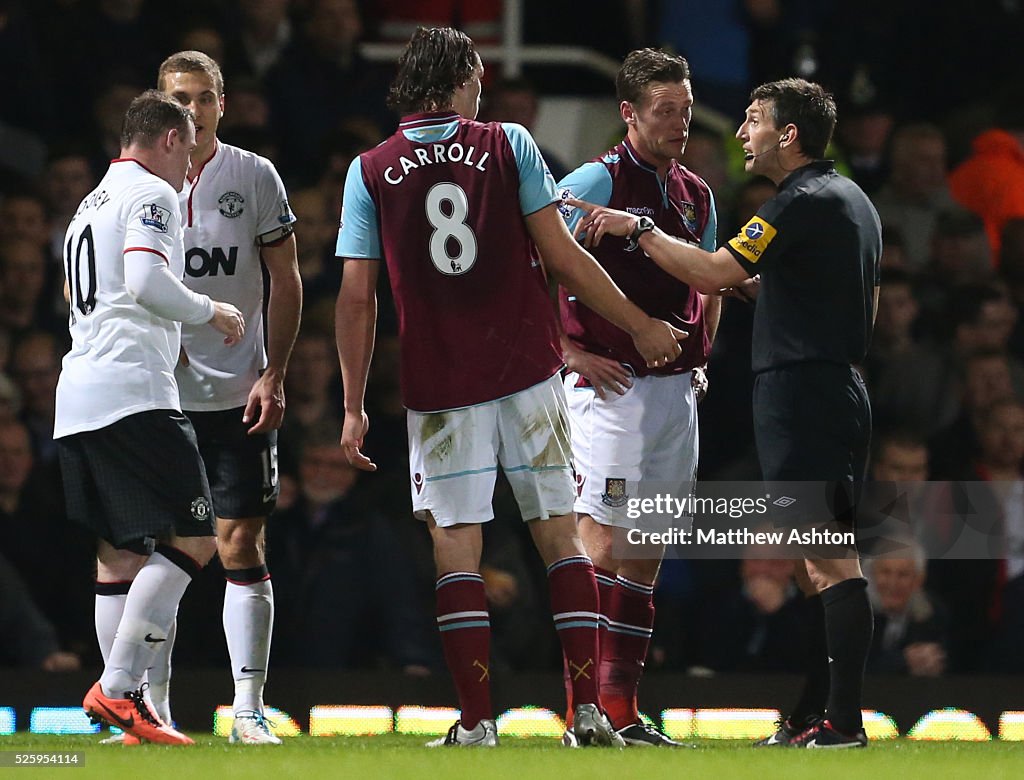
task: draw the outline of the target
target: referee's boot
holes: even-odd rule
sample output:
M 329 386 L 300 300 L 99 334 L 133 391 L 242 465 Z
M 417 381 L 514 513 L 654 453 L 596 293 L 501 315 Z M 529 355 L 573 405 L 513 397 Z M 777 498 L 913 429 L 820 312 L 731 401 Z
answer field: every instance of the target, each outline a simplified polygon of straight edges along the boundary
M 788 717 L 784 717 L 776 721 L 776 730 L 771 734 L 753 743 L 753 747 L 787 747 L 792 746 L 793 740 L 819 721 L 820 717 L 813 717 L 797 722 Z
M 860 730 L 853 734 L 844 734 L 835 729 L 828 719 L 823 719 L 805 730 L 791 741 L 791 747 L 814 749 L 831 749 L 862 748 L 867 746 L 868 740 L 864 731 Z

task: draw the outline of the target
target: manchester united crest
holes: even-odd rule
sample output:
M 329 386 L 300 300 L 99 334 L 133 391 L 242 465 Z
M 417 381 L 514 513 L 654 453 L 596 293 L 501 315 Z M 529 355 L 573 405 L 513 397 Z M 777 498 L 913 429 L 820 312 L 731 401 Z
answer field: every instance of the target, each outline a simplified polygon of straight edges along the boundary
M 190 508 L 193 519 L 199 522 L 208 522 L 211 511 L 211 506 L 209 501 L 205 496 L 201 496 L 192 501 Z
M 244 198 L 237 192 L 230 191 L 223 194 L 218 200 L 218 207 L 220 212 L 224 217 L 231 218 L 237 218 L 243 213 L 244 207 Z

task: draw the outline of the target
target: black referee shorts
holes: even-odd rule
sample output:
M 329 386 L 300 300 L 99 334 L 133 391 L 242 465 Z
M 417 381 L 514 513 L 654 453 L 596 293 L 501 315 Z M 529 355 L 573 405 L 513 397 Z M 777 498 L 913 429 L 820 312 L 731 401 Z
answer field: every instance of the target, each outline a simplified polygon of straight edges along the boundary
M 106 427 L 61 438 L 57 442 L 69 518 L 89 528 L 117 548 L 141 551 L 154 540 L 175 535 L 185 537 L 214 535 L 214 520 L 208 483 L 192 426 L 183 414 L 174 410 L 152 410 L 127 416 Z
M 753 394 L 753 412 L 756 446 L 765 482 L 823 483 L 830 491 L 844 491 L 853 503 L 857 503 L 866 471 L 870 446 L 872 421 L 870 403 L 865 385 L 859 374 L 851 366 L 820 362 L 796 364 L 759 373 L 755 378 Z
M 235 409 L 208 412 L 194 411 L 186 412 L 194 427 L 211 489 L 214 510 L 217 517 L 235 519 L 268 516 L 275 507 L 279 491 L 277 448 L 277 432 L 249 435 L 247 431 L 253 423 L 242 423 L 243 406 Z

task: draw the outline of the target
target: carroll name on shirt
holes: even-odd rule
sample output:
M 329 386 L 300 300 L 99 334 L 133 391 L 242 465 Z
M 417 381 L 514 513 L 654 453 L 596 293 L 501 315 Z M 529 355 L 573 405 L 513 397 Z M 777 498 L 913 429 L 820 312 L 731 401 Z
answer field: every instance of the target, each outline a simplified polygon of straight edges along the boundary
M 483 152 L 477 160 L 477 151 L 473 145 L 465 147 L 458 141 L 447 145 L 443 144 L 431 144 L 429 150 L 425 148 L 418 148 L 414 150 L 416 162 L 404 156 L 399 157 L 398 163 L 401 168 L 400 175 L 396 170 L 396 166 L 388 166 L 383 173 L 383 177 L 389 184 L 396 185 L 401 183 L 409 172 L 423 166 L 439 163 L 461 163 L 482 172 L 486 171 L 486 162 L 490 155 L 489 152 Z

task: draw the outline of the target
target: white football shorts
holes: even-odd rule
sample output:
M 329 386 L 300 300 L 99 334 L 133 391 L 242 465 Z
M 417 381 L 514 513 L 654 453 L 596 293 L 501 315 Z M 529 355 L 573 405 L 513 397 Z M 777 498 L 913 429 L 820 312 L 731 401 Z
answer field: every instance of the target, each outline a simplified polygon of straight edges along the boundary
M 461 523 L 482 523 L 493 519 L 492 503 L 497 467 L 500 462 L 513 491 L 524 520 L 570 514 L 574 496 L 567 407 L 559 374 L 505 398 L 457 410 L 428 413 L 407 411 L 412 499 L 415 516 L 424 521 L 428 511 L 442 528 Z
M 696 476 L 699 442 L 696 398 L 692 386 L 692 372 L 663 376 L 632 377 L 632 386 L 622 396 L 608 391 L 606 400 L 600 400 L 592 388 L 577 388 L 578 374 L 570 372 L 564 380 L 570 413 L 571 437 L 577 494 L 574 509 L 577 513 L 590 515 L 599 524 L 628 528 L 637 526 L 626 515 L 629 498 L 653 497 L 663 492 L 681 500 L 692 493 Z

